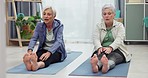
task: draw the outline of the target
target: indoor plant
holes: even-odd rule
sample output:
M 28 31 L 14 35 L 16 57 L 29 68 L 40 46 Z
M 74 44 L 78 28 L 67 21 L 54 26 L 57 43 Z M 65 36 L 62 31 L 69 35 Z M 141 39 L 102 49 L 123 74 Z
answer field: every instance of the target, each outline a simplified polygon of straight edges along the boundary
M 40 17 L 38 14 L 35 16 L 31 16 L 27 18 L 25 16 L 23 13 L 19 13 L 17 16 L 17 19 L 15 23 L 17 27 L 18 26 L 20 29 L 20 34 L 22 39 L 30 39 L 31 38 L 36 25 L 36 23 L 40 20 L 37 20 L 41 18 Z

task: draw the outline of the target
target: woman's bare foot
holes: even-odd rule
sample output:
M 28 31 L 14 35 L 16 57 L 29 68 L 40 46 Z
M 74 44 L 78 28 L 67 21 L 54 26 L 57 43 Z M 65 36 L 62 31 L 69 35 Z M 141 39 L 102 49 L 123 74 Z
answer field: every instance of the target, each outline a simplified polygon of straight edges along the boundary
M 103 65 L 102 69 L 102 73 L 106 73 L 108 70 L 108 58 L 105 56 L 107 55 L 103 55 L 101 59 L 101 61 Z
M 23 61 L 25 65 L 27 70 L 30 71 L 31 69 L 31 65 L 30 56 L 31 58 L 30 54 L 28 54 L 26 53 L 23 58 Z
M 97 63 L 98 63 L 98 59 L 96 54 L 93 54 L 95 55 L 91 58 L 91 62 L 92 70 L 95 74 L 96 73 L 100 70 L 97 69 L 99 69 Z
M 32 52 L 31 59 L 32 71 L 36 71 L 38 69 L 37 56 L 34 52 L 33 54 Z

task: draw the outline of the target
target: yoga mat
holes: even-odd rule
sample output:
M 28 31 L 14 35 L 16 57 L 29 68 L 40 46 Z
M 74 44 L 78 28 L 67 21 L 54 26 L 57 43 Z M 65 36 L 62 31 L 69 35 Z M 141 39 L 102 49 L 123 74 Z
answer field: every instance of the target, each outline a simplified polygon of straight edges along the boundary
M 108 72 L 104 74 L 100 71 L 97 73 L 93 73 L 91 68 L 90 59 L 91 58 L 88 59 L 77 68 L 71 73 L 68 75 L 73 76 L 98 76 L 102 77 L 100 76 L 107 77 L 127 77 L 129 67 L 130 63 L 125 63 L 117 65 L 116 65 L 114 69 L 108 71 Z
M 27 71 L 25 66 L 24 63 L 12 68 L 7 71 L 7 73 L 16 74 L 39 74 L 50 75 L 54 75 L 55 74 L 64 68 L 73 61 L 79 56 L 83 53 L 81 52 L 71 51 L 73 52 L 68 52 L 67 54 L 67 58 L 62 62 L 51 64 L 49 67 L 37 70 L 38 71 Z

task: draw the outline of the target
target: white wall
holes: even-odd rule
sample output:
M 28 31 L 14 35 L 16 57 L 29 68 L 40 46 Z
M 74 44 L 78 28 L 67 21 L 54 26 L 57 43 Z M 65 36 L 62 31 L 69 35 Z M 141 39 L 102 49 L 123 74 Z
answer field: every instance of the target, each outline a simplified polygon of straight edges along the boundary
M 6 55 L 5 57 L 6 52 L 5 54 L 6 42 L 6 38 L 5 29 L 6 31 L 5 26 L 5 17 L 6 19 L 5 14 L 5 0 L 1 0 L 0 5 L 0 12 L 1 10 L 0 15 L 0 78 L 5 78 L 6 77 L 5 74 L 5 68 L 6 64 L 5 60 L 6 58 L 5 59 Z
M 92 34 L 94 26 L 99 22 L 102 17 L 101 16 L 101 9 L 104 4 L 109 3 L 114 4 L 114 0 L 43 0 L 43 7 L 48 6 L 53 6 L 57 11 L 57 18 L 61 20 L 65 27 L 64 28 L 64 40 L 69 41 L 78 41 L 91 42 Z

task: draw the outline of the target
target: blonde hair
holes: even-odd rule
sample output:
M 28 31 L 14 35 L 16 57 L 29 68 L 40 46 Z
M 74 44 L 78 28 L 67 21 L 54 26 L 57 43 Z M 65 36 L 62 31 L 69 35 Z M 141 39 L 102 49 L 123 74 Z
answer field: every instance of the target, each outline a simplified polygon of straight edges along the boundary
M 102 13 L 103 15 L 103 11 L 106 9 L 111 9 L 114 14 L 116 13 L 115 7 L 111 4 L 105 4 L 102 8 Z
M 51 9 L 52 10 L 54 18 L 55 16 L 56 18 L 56 11 L 53 7 L 49 6 L 45 7 L 43 10 L 43 14 L 46 10 Z

